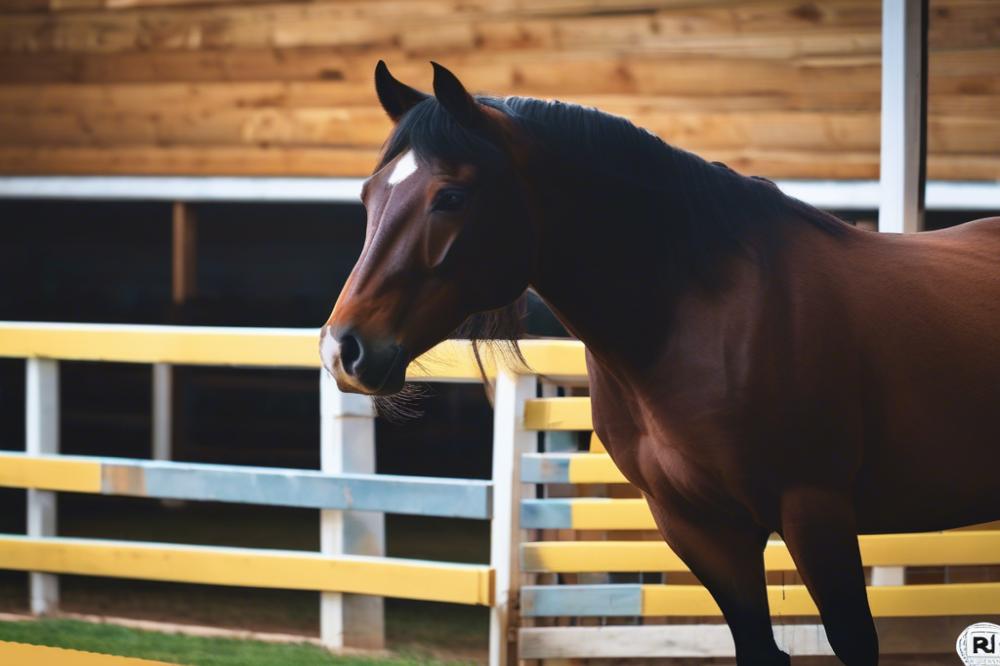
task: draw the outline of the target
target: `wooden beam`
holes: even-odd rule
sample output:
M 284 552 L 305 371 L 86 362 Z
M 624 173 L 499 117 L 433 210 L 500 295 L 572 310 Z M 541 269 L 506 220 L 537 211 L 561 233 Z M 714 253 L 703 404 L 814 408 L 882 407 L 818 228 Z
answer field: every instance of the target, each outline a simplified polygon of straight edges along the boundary
M 551 627 L 522 628 L 520 632 L 521 659 L 612 658 L 663 658 L 734 657 L 735 653 L 730 632 L 725 624 L 656 625 L 637 626 Z M 955 638 L 970 623 L 966 617 L 929 617 L 925 618 L 876 618 L 881 654 L 944 654 L 953 652 Z M 776 624 L 773 628 L 778 645 L 794 656 L 819 655 L 833 656 L 822 624 Z M 998 622 L 998 617 L 985 617 L 985 621 Z
M 375 409 L 370 397 L 341 392 L 332 377 L 324 368 L 319 371 L 320 391 L 320 439 L 321 467 L 324 472 L 337 475 L 354 474 L 375 475 Z M 324 592 L 320 599 L 320 637 L 325 646 L 332 649 L 355 648 L 380 650 L 384 648 L 385 634 L 384 601 L 378 596 Z M 344 554 L 374 556 L 385 555 L 385 521 L 382 512 L 360 512 L 342 510 L 348 507 L 337 507 L 320 512 L 320 550 L 326 555 L 336 557 Z
M 0 486 L 5 487 L 71 492 L 99 493 L 102 489 L 101 464 L 98 459 L 67 458 L 62 456 L 23 455 L 7 452 L 0 454 Z
M 0 662 L 13 665 L 22 664 L 57 664 L 61 666 L 175 666 L 165 662 L 99 654 L 92 652 L 0 641 Z
M 658 617 L 719 617 L 722 613 L 706 588 L 697 585 L 569 585 L 525 587 L 522 593 L 523 614 L 527 617 L 625 617 L 629 616 Z M 1000 613 L 1000 583 L 973 583 L 867 587 L 870 606 L 875 617 L 975 616 Z M 804 585 L 769 585 L 768 598 L 772 616 L 815 616 L 819 612 Z
M 239 327 L 198 327 L 96 324 L 62 324 L 19 322 L 0 322 L 0 357 L 150 363 L 162 362 L 183 365 L 233 365 L 242 366 L 319 368 L 318 330 Z M 408 379 L 416 381 L 480 381 L 480 372 L 472 355 L 470 342 L 462 340 L 449 340 L 438 345 L 408 368 Z M 533 373 L 556 377 L 587 377 L 583 345 L 576 340 L 526 340 L 519 343 Z M 486 356 L 487 374 L 495 373 L 493 358 Z
M 246 587 L 358 593 L 412 599 L 487 606 L 492 603 L 492 570 L 487 566 L 380 557 L 349 556 L 331 557 L 316 552 L 195 546 L 90 539 L 42 538 L 2 535 L 0 539 L 0 568 L 18 570 Z
M 627 483 L 627 481 L 607 454 L 581 453 L 544 453 L 544 454 L 527 454 L 522 462 L 522 480 L 529 483 L 570 483 L 574 484 L 593 483 Z
M 165 106 L 158 113 L 138 104 L 121 110 L 79 108 L 75 110 L 49 111 L 30 108 L 28 103 L 22 111 L 0 111 L 0 145 L 41 147 L 172 146 L 203 147 L 210 146 L 294 149 L 301 148 L 353 148 L 377 151 L 392 129 L 382 110 L 376 107 L 235 109 L 207 112 Z M 828 154 L 877 151 L 879 145 L 878 112 L 859 113 L 758 111 L 682 111 L 659 108 L 637 96 L 610 97 L 603 110 L 615 113 L 684 148 L 708 154 L 716 150 L 738 149 L 776 153 L 788 151 L 822 151 Z M 993 156 L 1000 151 L 1000 133 L 994 131 L 999 123 L 988 115 L 965 116 L 953 113 L 934 119 L 929 134 L 930 148 L 942 155 L 952 154 Z M 1000 104 L 1000 96 L 989 97 Z
M 60 395 L 59 366 L 57 361 L 50 359 L 30 358 L 25 363 L 25 452 L 29 455 L 59 454 L 60 446 Z M 26 531 L 29 537 L 43 538 L 55 536 L 58 532 L 57 494 L 53 491 L 29 488 L 27 494 Z M 34 615 L 47 615 L 58 611 L 60 592 L 59 579 L 50 573 L 33 571 L 29 575 L 29 608 Z M 64 475 L 66 467 L 56 469 L 49 468 L 48 472 Z
M 630 3 L 595 13 L 592 1 L 543 6 L 549 3 L 457 3 L 447 0 L 426 0 L 406 3 L 296 2 L 172 8 L 141 7 L 129 12 L 95 11 L 64 15 L 27 14 L 9 16 L 10 31 L 0 30 L 0 49 L 43 51 L 55 50 L 116 52 L 134 50 L 213 50 L 239 48 L 326 46 L 369 52 L 400 47 L 410 54 L 425 55 L 483 49 L 492 52 L 543 50 L 597 50 L 609 48 L 670 54 L 693 48 L 715 54 L 740 50 L 758 57 L 784 57 L 830 53 L 878 53 L 879 7 L 863 0 L 842 0 L 824 5 L 810 14 L 786 2 L 757 2 L 752 11 L 733 11 L 733 2 L 667 7 L 650 3 Z M 939 17 L 935 45 L 941 47 L 968 45 L 969 40 L 996 40 L 988 31 L 976 30 L 974 21 L 995 16 L 989 9 L 976 4 L 956 3 Z M 100 0 L 53 0 L 77 9 L 102 10 Z M 811 39 L 794 39 L 807 29 Z
M 540 398 L 529 400 L 526 406 L 524 416 L 524 426 L 531 430 L 569 430 L 588 431 L 593 429 L 590 401 L 590 397 L 565 397 L 561 398 Z
M 229 502 L 307 508 L 381 512 L 487 520 L 491 517 L 491 485 L 489 481 L 356 473 L 328 473 L 306 470 L 80 456 L 44 456 L 2 452 L 0 456 L 0 486 L 4 487 L 197 501 Z
M 234 147 L 229 146 L 164 148 L 147 146 L 93 147 L 60 147 L 0 146 L 0 174 L 28 175 L 35 174 L 175 175 L 284 176 L 333 176 L 356 177 L 369 175 L 377 159 L 376 149 Z M 815 152 L 714 149 L 701 154 L 707 159 L 722 161 L 742 173 L 762 175 L 774 178 L 864 180 L 878 177 L 878 155 L 874 152 L 830 152 L 827 159 L 817 159 Z M 1000 157 L 989 155 L 944 154 L 929 156 L 928 172 L 931 179 L 993 181 L 1000 179 Z
M 368 176 L 376 163 L 377 151 L 373 149 L 326 148 L 292 149 L 229 146 L 164 148 L 152 146 L 122 146 L 102 148 L 86 147 L 16 147 L 0 146 L 0 173 L 19 174 L 38 174 L 53 173 L 76 174 L 177 175 L 234 175 L 331 176 Z
M 532 529 L 616 530 L 656 530 L 655 523 L 644 499 L 628 499 L 584 498 L 529 499 L 524 500 L 521 505 L 521 520 L 524 527 Z
M 526 543 L 522 548 L 522 565 L 526 571 L 564 573 L 609 572 L 686 572 L 689 568 L 665 543 L 650 541 L 566 541 Z M 915 566 L 963 566 L 1000 564 L 1000 532 L 992 530 L 931 533 L 876 535 L 861 535 L 859 541 L 864 565 L 876 567 Z M 773 539 L 765 550 L 765 566 L 768 571 L 794 571 L 796 567 L 784 543 Z
M 517 376 L 509 372 L 500 372 L 496 378 L 494 396 L 494 425 L 492 474 L 495 504 L 490 536 L 490 560 L 495 572 L 495 603 L 490 615 L 489 648 L 489 666 L 513 666 L 517 664 L 517 628 L 521 626 L 520 603 L 520 590 L 525 581 L 520 568 L 520 547 L 528 538 L 520 509 L 523 498 L 534 489 L 521 481 L 520 466 L 524 455 L 537 451 L 537 435 L 525 429 L 523 412 L 526 400 L 536 394 L 537 377 L 530 375 Z
M 172 298 L 174 305 L 182 305 L 195 296 L 197 291 L 197 230 L 195 213 L 193 207 L 189 204 L 177 201 L 173 203 L 172 212 Z

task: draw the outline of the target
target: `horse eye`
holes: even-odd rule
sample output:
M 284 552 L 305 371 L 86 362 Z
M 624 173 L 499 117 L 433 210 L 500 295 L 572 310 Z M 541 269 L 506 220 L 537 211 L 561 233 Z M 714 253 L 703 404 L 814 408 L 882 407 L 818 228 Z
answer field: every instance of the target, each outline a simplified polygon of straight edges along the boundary
M 435 198 L 432 207 L 432 211 L 455 211 L 463 208 L 466 202 L 466 192 L 456 189 L 447 189 L 439 192 Z

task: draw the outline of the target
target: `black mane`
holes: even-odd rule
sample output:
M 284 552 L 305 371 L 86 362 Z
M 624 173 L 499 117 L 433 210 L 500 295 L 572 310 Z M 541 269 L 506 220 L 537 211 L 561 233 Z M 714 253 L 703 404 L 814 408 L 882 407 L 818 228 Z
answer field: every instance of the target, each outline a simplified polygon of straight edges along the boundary
M 600 180 L 602 190 L 620 194 L 621 200 L 642 200 L 639 218 L 655 228 L 664 252 L 664 270 L 675 276 L 684 274 L 711 284 L 714 259 L 729 253 L 753 249 L 763 260 L 780 238 L 778 231 L 785 223 L 808 222 L 827 233 L 840 235 L 848 225 L 830 214 L 785 194 L 768 179 L 741 175 L 720 163 L 709 162 L 696 155 L 670 145 L 626 119 L 580 105 L 521 97 L 500 98 L 481 96 L 476 100 L 506 114 L 561 166 L 585 175 L 590 181 Z M 484 134 L 461 127 L 444 107 L 432 96 L 417 104 L 401 119 L 385 146 L 379 168 L 412 147 L 420 161 L 453 164 L 471 163 L 486 169 L 506 167 L 504 154 Z M 473 317 L 459 332 L 473 339 L 513 340 L 520 336 L 521 302 L 506 309 Z
M 624 118 L 579 105 L 521 97 L 500 98 L 480 96 L 477 101 L 504 112 L 551 154 L 573 169 L 585 169 L 602 177 L 609 185 L 646 191 L 657 209 L 649 212 L 662 218 L 649 223 L 663 225 L 671 237 L 671 244 L 694 260 L 715 249 L 729 250 L 745 245 L 749 236 L 781 221 L 804 220 L 831 234 L 843 233 L 846 224 L 834 216 L 787 195 L 768 179 L 741 175 L 720 163 L 709 162 L 696 155 L 672 146 Z M 402 119 L 386 144 L 380 167 L 410 147 L 423 160 L 500 167 L 504 155 L 483 135 L 460 126 L 435 98 L 430 97 L 414 107 Z

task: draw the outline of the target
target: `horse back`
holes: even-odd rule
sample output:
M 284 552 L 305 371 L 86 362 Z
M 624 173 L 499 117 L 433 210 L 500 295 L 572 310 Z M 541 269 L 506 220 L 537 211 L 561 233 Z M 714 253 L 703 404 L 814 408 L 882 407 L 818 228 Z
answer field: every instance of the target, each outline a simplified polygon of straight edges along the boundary
M 1000 218 L 989 218 L 941 231 L 902 236 L 870 234 L 847 253 L 845 291 L 852 339 L 860 360 L 855 392 L 862 420 L 863 462 L 857 480 L 860 515 L 867 531 L 936 529 L 1000 518 L 1000 496 L 993 463 L 1000 454 Z M 916 512 L 913 502 L 923 504 Z

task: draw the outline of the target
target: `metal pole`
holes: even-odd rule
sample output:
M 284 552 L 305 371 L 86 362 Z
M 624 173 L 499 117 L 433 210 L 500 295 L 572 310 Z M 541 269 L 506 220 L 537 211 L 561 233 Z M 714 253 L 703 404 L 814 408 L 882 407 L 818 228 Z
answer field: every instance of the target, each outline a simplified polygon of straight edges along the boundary
M 168 461 L 172 459 L 173 421 L 172 417 L 173 367 L 165 363 L 155 363 L 153 365 L 152 380 L 152 459 Z
M 928 0 L 883 0 L 882 51 L 882 86 L 881 137 L 879 230 L 885 232 L 916 232 L 924 228 L 924 195 L 926 179 L 927 37 Z

